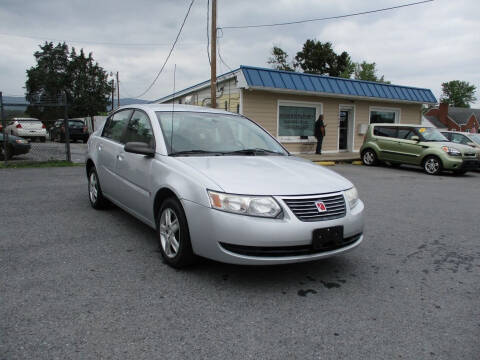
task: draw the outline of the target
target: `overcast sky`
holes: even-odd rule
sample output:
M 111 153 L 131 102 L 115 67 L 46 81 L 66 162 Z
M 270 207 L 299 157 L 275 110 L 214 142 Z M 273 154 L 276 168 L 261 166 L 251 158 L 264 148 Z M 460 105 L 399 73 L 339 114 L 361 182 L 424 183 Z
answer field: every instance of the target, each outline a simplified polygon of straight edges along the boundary
M 395 84 L 430 88 L 438 99 L 441 93 L 441 83 L 450 80 L 466 80 L 480 89 L 480 2 L 476 0 L 436 0 L 429 3 L 385 12 L 342 19 L 279 27 L 240 30 L 225 29 L 219 41 L 221 55 L 227 65 L 233 69 L 243 65 L 266 67 L 271 48 L 275 45 L 285 50 L 292 58 L 307 39 L 332 42 L 336 52 L 347 51 L 354 61 L 376 62 L 380 74 Z M 33 54 L 43 41 L 65 41 L 69 45 L 93 53 L 94 58 L 107 71 L 120 72 L 121 97 L 136 97 L 147 88 L 160 68 L 179 29 L 190 0 L 83 1 L 69 0 L 0 0 L 0 89 L 6 95 L 19 95 L 24 94 L 25 70 L 35 65 Z M 410 3 L 415 0 L 241 0 L 218 0 L 218 26 L 244 25 L 282 22 L 338 15 Z M 168 64 L 155 85 L 143 99 L 156 99 L 173 92 L 173 66 L 177 64 L 176 82 L 178 90 L 208 79 L 210 74 L 206 45 L 207 0 L 196 0 L 179 41 Z M 229 70 L 219 60 L 217 68 L 219 74 Z M 480 107 L 479 100 L 472 106 Z

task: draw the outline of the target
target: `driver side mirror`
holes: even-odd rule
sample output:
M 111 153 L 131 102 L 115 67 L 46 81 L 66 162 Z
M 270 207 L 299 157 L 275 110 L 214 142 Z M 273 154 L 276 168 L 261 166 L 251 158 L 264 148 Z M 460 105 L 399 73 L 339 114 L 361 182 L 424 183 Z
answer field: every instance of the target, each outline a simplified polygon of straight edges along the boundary
M 413 141 L 419 142 L 420 140 L 419 136 L 415 136 L 417 135 L 411 137 L 412 142 Z
M 472 147 L 476 147 L 476 144 L 473 142 L 469 142 L 466 144 Z
M 148 157 L 153 157 L 155 153 L 155 150 L 148 145 L 147 143 L 141 142 L 129 142 L 125 144 L 124 149 L 125 152 L 133 153 L 142 155 L 146 155 Z

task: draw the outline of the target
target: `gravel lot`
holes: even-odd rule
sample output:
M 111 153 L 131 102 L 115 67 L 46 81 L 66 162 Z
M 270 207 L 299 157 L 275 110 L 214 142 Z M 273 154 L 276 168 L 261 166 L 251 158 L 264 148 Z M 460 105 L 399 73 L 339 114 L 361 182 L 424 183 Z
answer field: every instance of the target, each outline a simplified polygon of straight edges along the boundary
M 36 142 L 31 142 L 31 149 L 28 154 L 17 155 L 12 158 L 12 161 L 16 162 L 29 161 L 39 161 L 62 160 L 66 160 L 66 152 L 65 143 L 52 142 L 48 141 L 44 143 Z M 76 142 L 70 144 L 71 158 L 73 162 L 80 163 L 85 162 L 85 156 L 87 148 L 87 144 Z
M 154 231 L 117 208 L 99 212 L 90 208 L 87 197 L 87 183 L 83 168 L 16 169 L 0 170 L 2 201 L 0 207 L 0 359 L 327 359 L 478 359 L 480 352 L 480 249 L 479 245 L 480 197 L 480 172 L 461 177 L 451 176 L 432 177 L 412 169 L 367 168 L 360 166 L 346 165 L 333 168 L 355 182 L 366 205 L 366 239 L 359 248 L 342 256 L 312 263 L 272 267 L 240 267 L 204 260 L 188 270 L 176 271 L 161 262 Z

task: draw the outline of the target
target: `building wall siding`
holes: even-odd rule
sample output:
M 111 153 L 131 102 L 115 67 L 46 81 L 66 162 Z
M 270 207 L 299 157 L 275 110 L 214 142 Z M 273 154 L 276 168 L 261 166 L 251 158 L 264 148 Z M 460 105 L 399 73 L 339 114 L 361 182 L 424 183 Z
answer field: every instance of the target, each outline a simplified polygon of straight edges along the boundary
M 421 124 L 421 104 L 409 104 L 360 100 L 352 100 L 337 98 L 286 94 L 263 91 L 252 91 L 246 90 L 243 94 L 243 114 L 248 117 L 256 121 L 274 136 L 277 137 L 277 112 L 278 100 L 321 103 L 326 127 L 326 134 L 323 143 L 323 151 L 337 151 L 338 145 L 338 135 L 339 113 L 340 105 L 355 105 L 354 150 L 358 150 L 363 142 L 363 135 L 358 134 L 361 124 L 369 124 L 370 107 L 374 107 L 393 108 L 400 109 L 400 123 Z M 284 144 L 290 152 L 313 152 L 315 148 L 315 142 L 301 142 L 295 143 L 289 142 Z

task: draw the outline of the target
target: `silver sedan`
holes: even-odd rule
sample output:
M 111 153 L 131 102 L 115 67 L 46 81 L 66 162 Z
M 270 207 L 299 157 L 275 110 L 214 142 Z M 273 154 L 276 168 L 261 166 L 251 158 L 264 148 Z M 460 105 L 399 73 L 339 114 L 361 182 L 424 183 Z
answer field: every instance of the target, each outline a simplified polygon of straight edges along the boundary
M 363 240 L 363 214 L 364 206 L 351 182 L 334 172 L 292 155 L 271 135 L 252 120 L 240 115 L 203 107 L 148 104 L 122 107 L 108 117 L 103 128 L 97 130 L 89 139 L 86 166 L 89 185 L 89 198 L 93 208 L 102 209 L 110 202 L 120 207 L 156 230 L 162 255 L 167 263 L 176 268 L 189 265 L 199 256 L 234 264 L 280 264 L 315 260 L 339 254 L 354 248 Z

